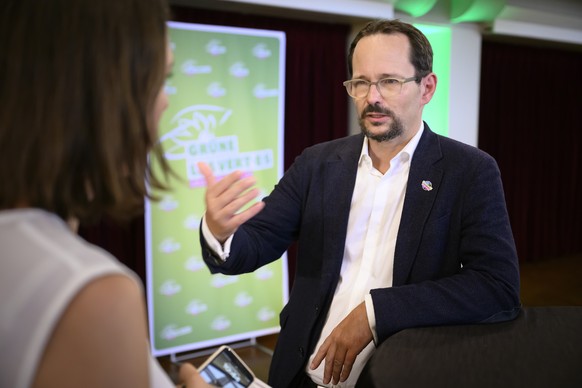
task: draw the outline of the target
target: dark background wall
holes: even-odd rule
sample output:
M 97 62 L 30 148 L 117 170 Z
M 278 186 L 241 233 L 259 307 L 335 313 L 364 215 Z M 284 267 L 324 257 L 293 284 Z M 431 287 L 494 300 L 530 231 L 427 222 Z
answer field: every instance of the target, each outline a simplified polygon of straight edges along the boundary
M 582 103 L 582 48 L 573 46 L 548 45 L 530 41 L 511 41 L 499 39 L 485 39 L 482 48 L 481 87 L 479 118 L 479 137 L 478 146 L 496 158 L 499 164 L 505 189 L 507 203 L 519 255 L 521 261 L 533 261 L 562 256 L 582 253 L 582 122 L 580 118 Z

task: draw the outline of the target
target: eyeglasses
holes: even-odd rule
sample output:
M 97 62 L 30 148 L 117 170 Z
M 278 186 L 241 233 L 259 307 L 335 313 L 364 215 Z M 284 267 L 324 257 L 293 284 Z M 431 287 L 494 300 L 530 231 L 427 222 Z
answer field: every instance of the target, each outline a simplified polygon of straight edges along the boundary
M 361 99 L 367 97 L 370 89 L 371 85 L 375 85 L 380 95 L 384 98 L 399 94 L 401 92 L 402 86 L 405 83 L 413 81 L 417 81 L 418 77 L 414 76 L 405 79 L 385 78 L 379 80 L 375 82 L 371 82 L 361 79 L 348 80 L 342 83 L 346 88 L 348 94 L 355 99 Z

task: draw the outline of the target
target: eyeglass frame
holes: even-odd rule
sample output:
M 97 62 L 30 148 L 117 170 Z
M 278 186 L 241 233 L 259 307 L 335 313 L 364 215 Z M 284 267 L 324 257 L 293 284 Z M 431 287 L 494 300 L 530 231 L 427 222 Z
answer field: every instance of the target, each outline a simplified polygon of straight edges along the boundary
M 363 79 L 353 79 L 344 81 L 343 84 L 348 94 L 351 98 L 358 99 L 362 99 L 367 97 L 370 91 L 371 86 L 375 85 L 378 92 L 384 99 L 386 97 L 382 93 L 378 84 L 383 81 L 388 80 L 392 80 L 397 81 L 400 85 L 400 89 L 398 93 L 399 95 L 401 91 L 403 84 L 413 81 L 417 81 L 421 78 L 417 76 L 407 77 L 409 78 L 400 79 L 392 77 L 386 77 L 373 82 L 368 81 Z M 360 81 L 366 83 L 368 87 L 366 94 L 360 97 L 356 97 L 352 95 L 348 89 L 349 86 L 351 90 L 351 83 L 355 81 Z

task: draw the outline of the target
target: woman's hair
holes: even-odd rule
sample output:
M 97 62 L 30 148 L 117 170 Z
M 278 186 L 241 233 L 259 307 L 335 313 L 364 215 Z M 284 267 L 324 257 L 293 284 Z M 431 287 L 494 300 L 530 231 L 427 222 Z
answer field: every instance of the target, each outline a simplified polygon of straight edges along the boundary
M 154 176 L 148 162 L 150 150 L 161 163 L 164 176 L 169 172 L 157 140 L 157 123 L 153 122 L 154 103 L 165 78 L 168 8 L 164 0 L 1 0 L 0 8 L 0 208 L 9 208 L 21 205 L 40 208 L 56 213 L 63 218 L 95 219 L 104 213 L 127 219 L 142 210 L 144 197 L 149 197 L 148 186 L 163 188 L 162 180 Z
M 428 40 L 424 34 L 412 25 L 398 20 L 376 20 L 368 23 L 354 38 L 350 46 L 348 56 L 348 67 L 349 77 L 353 76 L 353 63 L 352 63 L 354 51 L 358 42 L 364 37 L 379 34 L 387 34 L 387 35 L 399 33 L 406 35 L 410 43 L 411 47 L 410 56 L 409 60 L 415 69 L 415 74 L 418 83 L 425 76 L 432 72 L 433 58 L 433 53 L 432 48 Z

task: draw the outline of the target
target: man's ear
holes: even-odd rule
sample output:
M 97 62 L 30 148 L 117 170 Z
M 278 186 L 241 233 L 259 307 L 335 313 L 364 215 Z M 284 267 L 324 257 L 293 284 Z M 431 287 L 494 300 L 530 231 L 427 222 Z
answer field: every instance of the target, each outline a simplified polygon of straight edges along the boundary
M 421 98 L 421 103 L 424 105 L 430 102 L 436 90 L 437 82 L 437 78 L 434 73 L 430 73 L 430 74 L 424 77 L 421 81 L 421 89 L 422 93 Z

